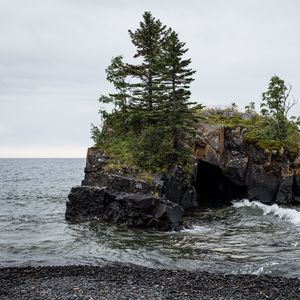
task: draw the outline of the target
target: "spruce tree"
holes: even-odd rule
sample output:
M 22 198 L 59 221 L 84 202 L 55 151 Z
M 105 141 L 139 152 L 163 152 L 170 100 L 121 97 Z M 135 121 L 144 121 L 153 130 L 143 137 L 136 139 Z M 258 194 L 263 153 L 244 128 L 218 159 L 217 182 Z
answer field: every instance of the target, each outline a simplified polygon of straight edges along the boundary
M 106 72 L 106 78 L 109 82 L 113 84 L 115 91 L 114 93 L 110 93 L 108 97 L 103 95 L 99 98 L 99 102 L 104 103 L 113 103 L 115 110 L 125 112 L 127 108 L 129 96 L 128 84 L 126 80 L 127 76 L 127 73 L 125 65 L 123 62 L 123 56 L 118 56 L 111 59 L 111 64 L 107 67 Z
M 129 34 L 133 43 L 136 47 L 137 53 L 133 56 L 136 58 L 141 58 L 142 60 L 141 64 L 137 65 L 127 65 L 128 75 L 132 76 L 133 78 L 131 85 L 131 108 L 134 112 L 135 116 L 142 120 L 145 125 L 155 123 L 155 108 L 160 100 L 162 92 L 160 83 L 161 81 L 161 69 L 159 64 L 160 62 L 161 48 L 165 35 L 165 26 L 158 20 L 154 18 L 150 12 L 145 12 L 143 16 L 143 20 L 140 24 L 140 27 L 134 31 L 129 30 Z
M 129 30 L 129 34 L 136 49 L 137 64 L 124 63 L 122 56 L 115 57 L 111 62 L 110 66 L 106 69 L 107 80 L 113 84 L 115 91 L 107 96 L 101 96 L 99 100 L 102 103 L 113 103 L 114 107 L 113 112 L 100 111 L 104 120 L 101 132 L 96 126 L 92 127 L 92 135 L 98 145 L 103 145 L 116 152 L 116 158 L 120 153 L 120 149 L 125 149 L 122 155 L 126 160 L 130 156 L 136 165 L 145 169 L 156 170 L 165 170 L 172 166 L 179 165 L 183 166 L 188 163 L 191 153 L 191 149 L 186 149 L 194 128 L 195 118 L 193 112 L 189 107 L 190 89 L 190 85 L 193 80 L 192 76 L 196 72 L 189 67 L 191 60 L 183 58 L 186 52 L 185 44 L 180 41 L 176 32 L 171 29 L 167 29 L 159 20 L 154 18 L 150 12 L 145 12 L 139 27 L 134 31 Z
M 104 131 L 106 127 L 112 129 L 122 134 L 128 132 L 127 116 L 128 118 L 128 105 L 130 96 L 129 93 L 129 88 L 127 80 L 127 71 L 122 56 L 117 56 L 112 59 L 110 64 L 105 71 L 106 71 L 106 80 L 113 84 L 115 91 L 107 96 L 108 95 L 101 95 L 98 101 L 104 104 L 114 104 L 112 109 L 113 113 L 109 114 L 105 109 L 100 109 L 99 112 L 105 126 Z
M 159 113 L 160 111 L 160 119 L 163 123 L 163 127 L 171 132 L 174 153 L 173 158 L 174 162 L 177 162 L 180 158 L 185 156 L 185 146 L 192 134 L 194 130 L 195 117 L 189 107 L 192 104 L 189 100 L 191 94 L 190 89 L 190 83 L 194 80 L 192 77 L 195 71 L 189 67 L 192 59 L 184 59 L 184 55 L 188 50 L 183 42 L 180 41 L 177 33 L 173 30 L 169 29 L 166 35 L 166 37 L 162 46 L 161 65 L 162 74 L 161 85 L 164 91 L 163 101 L 160 102 Z

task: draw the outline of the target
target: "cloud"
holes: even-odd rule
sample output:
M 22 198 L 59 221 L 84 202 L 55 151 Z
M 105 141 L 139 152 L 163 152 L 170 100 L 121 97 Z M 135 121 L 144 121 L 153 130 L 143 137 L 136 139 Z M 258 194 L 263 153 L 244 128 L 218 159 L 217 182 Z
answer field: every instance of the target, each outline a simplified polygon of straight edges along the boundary
M 271 76 L 277 74 L 293 85 L 294 96 L 300 95 L 300 63 L 298 57 L 300 46 L 300 20 L 297 15 L 300 7 L 299 2 L 295 0 L 285 1 L 273 0 L 257 1 L 220 0 L 204 1 L 192 0 L 186 1 L 174 0 L 154 1 L 138 0 L 125 1 L 67 0 L 22 1 L 1 0 L 0 5 L 0 140 L 1 156 L 5 156 L 7 149 L 15 149 L 17 153 L 22 153 L 22 149 L 61 147 L 62 156 L 67 156 L 66 149 L 73 147 L 88 147 L 92 143 L 89 137 L 90 122 L 98 123 L 98 105 L 96 100 L 100 94 L 108 92 L 111 88 L 105 80 L 105 70 L 112 56 L 123 54 L 127 60 L 131 60 L 135 50 L 130 41 L 127 30 L 137 28 L 143 12 L 149 10 L 165 24 L 174 28 L 190 50 L 188 54 L 192 59 L 193 68 L 197 70 L 192 88 L 192 100 L 209 105 L 225 105 L 235 100 L 241 107 L 253 100 L 258 102 Z M 299 105 L 295 109 L 295 113 L 300 113 Z

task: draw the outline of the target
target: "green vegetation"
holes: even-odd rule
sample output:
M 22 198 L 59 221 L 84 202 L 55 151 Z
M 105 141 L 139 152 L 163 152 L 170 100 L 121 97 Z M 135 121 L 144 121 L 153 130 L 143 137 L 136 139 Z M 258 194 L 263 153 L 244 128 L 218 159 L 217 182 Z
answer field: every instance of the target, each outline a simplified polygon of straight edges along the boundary
M 197 110 L 197 114 L 201 117 L 202 121 L 209 124 L 216 124 L 221 125 L 227 128 L 232 128 L 241 127 L 247 129 L 244 137 L 247 142 L 254 144 L 258 149 L 278 150 L 282 147 L 288 151 L 292 155 L 299 154 L 300 138 L 298 127 L 300 123 L 298 118 L 291 116 L 289 119 L 288 112 L 297 102 L 294 98 L 290 102 L 290 98 L 291 85 L 288 89 L 283 80 L 277 76 L 273 76 L 270 81 L 267 91 L 262 94 L 261 110 L 260 114 L 256 112 L 254 102 L 250 102 L 248 106 L 246 104 L 244 113 L 239 112 L 235 103 L 232 103 L 230 107 L 223 109 L 211 109 Z
M 103 109 L 99 111 L 102 121 L 102 128 L 92 125 L 91 133 L 96 145 L 112 158 L 106 168 L 112 171 L 118 171 L 122 169 L 131 173 L 141 174 L 147 178 L 151 172 L 165 172 L 175 165 L 183 167 L 187 171 L 191 171 L 193 162 L 192 155 L 192 146 L 196 122 L 200 121 L 205 123 L 222 125 L 227 128 L 241 127 L 246 129 L 244 139 L 262 150 L 278 150 L 283 148 L 291 154 L 299 153 L 300 137 L 298 131 L 299 119 L 287 115 L 296 102 L 294 98 L 290 101 L 291 86 L 287 87 L 282 79 L 277 76 L 271 78 L 267 91 L 262 94 L 261 111 L 256 113 L 254 101 L 246 105 L 244 113 L 238 112 L 238 105 L 234 102 L 226 109 L 205 109 L 201 104 L 195 105 L 189 101 L 191 95 L 190 88 L 195 71 L 190 68 L 191 60 L 184 57 L 188 50 L 173 29 L 168 28 L 152 16 L 150 12 L 145 12 L 138 28 L 134 31 L 128 30 L 131 40 L 136 49 L 134 57 L 138 63 L 132 64 L 124 62 L 123 56 L 115 56 L 106 70 L 107 79 L 113 86 L 115 92 L 99 97 L 100 104 L 108 104 L 112 108 L 110 112 Z
M 112 113 L 105 110 L 100 110 L 103 125 L 101 129 L 92 125 L 92 136 L 97 146 L 101 148 L 110 156 L 119 162 L 118 168 L 129 166 L 138 170 L 146 170 L 157 172 L 163 172 L 175 165 L 179 165 L 190 171 L 192 167 L 192 157 L 191 144 L 194 132 L 196 118 L 190 107 L 193 103 L 189 102 L 190 94 L 190 85 L 193 80 L 192 76 L 195 72 L 189 67 L 191 60 L 183 57 L 187 50 L 184 43 L 180 41 L 177 33 L 173 29 L 168 28 L 152 16 L 150 12 L 145 12 L 139 28 L 134 31 L 128 30 L 131 40 L 136 49 L 134 57 L 139 60 L 137 64 L 124 63 L 122 55 L 112 59 L 110 66 L 106 69 L 107 79 L 114 86 L 115 92 L 108 95 L 102 95 L 99 99 L 100 103 L 113 105 Z

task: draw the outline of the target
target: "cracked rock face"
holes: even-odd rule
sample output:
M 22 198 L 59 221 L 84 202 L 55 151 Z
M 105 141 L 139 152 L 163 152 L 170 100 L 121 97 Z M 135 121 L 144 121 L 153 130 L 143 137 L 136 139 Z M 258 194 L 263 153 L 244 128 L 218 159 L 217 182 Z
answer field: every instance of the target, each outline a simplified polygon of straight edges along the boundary
M 198 206 L 230 205 L 232 200 L 246 198 L 269 204 L 275 203 L 282 204 L 300 203 L 300 155 L 292 162 L 280 151 L 261 150 L 244 141 L 245 129 L 238 127 L 230 129 L 218 125 L 198 124 L 196 129 L 197 133 L 194 146 L 195 168 L 194 178 L 191 178 L 179 168 L 175 168 L 164 176 L 152 174 L 152 181 L 145 181 L 138 178 L 137 174 L 130 174 L 124 169 L 116 173 L 106 171 L 105 167 L 109 159 L 99 149 L 92 147 L 88 149 L 85 171 L 85 177 L 81 186 L 72 188 L 67 204 L 66 219 L 71 220 L 86 220 L 97 218 L 118 224 L 123 223 L 130 227 L 151 228 L 161 230 L 177 230 L 181 228 L 183 215 L 191 214 Z
M 104 188 L 84 186 L 78 186 L 72 188 L 68 197 L 67 208 L 65 216 L 68 221 L 83 221 L 95 219 L 99 219 L 119 224 L 124 224 L 129 227 L 140 228 L 150 228 L 158 230 L 179 230 L 181 227 L 181 221 L 183 214 L 183 209 L 181 206 L 161 197 L 155 197 L 149 194 L 145 194 L 136 192 L 135 193 L 117 192 Z
M 99 149 L 93 147 L 88 149 L 85 172 L 85 176 L 81 186 L 73 187 L 68 197 L 67 208 L 65 218 L 70 221 L 82 221 L 94 219 L 99 219 L 119 224 L 125 224 L 129 227 L 147 228 L 159 230 L 179 230 L 182 226 L 182 220 L 183 214 L 193 209 L 197 204 L 195 190 L 180 171 L 175 171 L 167 177 L 157 176 L 153 175 L 152 182 L 146 182 L 135 177 L 131 177 L 121 172 L 118 174 L 107 172 L 105 166 L 109 158 L 104 155 Z M 180 189 L 174 193 L 174 189 Z M 167 189 L 168 195 L 165 194 Z
M 229 183 L 224 180 L 221 175 L 213 176 L 213 167 L 211 167 L 212 178 L 220 181 L 219 185 L 223 186 L 219 194 L 235 194 L 234 191 L 240 188 L 246 193 L 240 193 L 240 197 L 245 197 L 265 203 L 272 204 L 270 203 L 287 204 L 300 202 L 300 175 L 299 168 L 300 156 L 292 164 L 287 155 L 283 155 L 278 151 L 271 151 L 267 149 L 261 150 L 244 141 L 245 129 L 238 127 L 231 129 L 227 129 L 221 126 L 204 124 L 197 125 L 197 136 L 194 149 L 194 155 L 198 162 L 204 162 L 217 167 L 229 181 Z M 201 182 L 197 181 L 196 187 L 199 195 L 199 204 L 201 201 Z M 207 165 L 205 169 L 209 170 Z

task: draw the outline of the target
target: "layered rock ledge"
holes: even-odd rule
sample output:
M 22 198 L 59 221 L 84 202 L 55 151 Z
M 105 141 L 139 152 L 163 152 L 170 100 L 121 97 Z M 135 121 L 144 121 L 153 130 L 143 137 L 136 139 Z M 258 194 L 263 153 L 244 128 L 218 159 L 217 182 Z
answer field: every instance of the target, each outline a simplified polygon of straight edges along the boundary
M 228 128 L 218 125 L 197 124 L 197 136 L 194 148 L 194 154 L 198 164 L 195 186 L 199 195 L 199 201 L 208 202 L 230 203 L 231 200 L 236 199 L 246 198 L 268 204 L 276 203 L 279 204 L 296 204 L 300 202 L 300 156 L 294 157 L 282 148 L 278 150 L 259 149 L 244 139 L 246 129 L 240 127 L 232 128 Z
M 82 186 L 72 187 L 67 204 L 66 219 L 72 221 L 98 219 L 112 222 L 118 224 L 125 224 L 130 227 L 141 228 L 149 228 L 161 230 L 179 230 L 181 225 L 181 221 L 183 213 L 183 207 L 161 197 L 155 197 L 152 195 L 139 192 L 131 193 L 113 191 L 105 188 Z
M 109 160 L 99 149 L 93 147 L 88 149 L 85 171 L 85 176 L 81 186 L 73 187 L 69 193 L 65 218 L 70 221 L 84 221 L 94 219 L 99 219 L 119 224 L 125 224 L 129 227 L 142 228 L 147 228 L 166 231 L 169 230 L 180 230 L 182 227 L 182 216 L 192 211 L 197 205 L 197 198 L 195 189 L 182 171 L 176 168 L 167 176 L 159 174 L 154 174 L 149 182 L 139 179 L 138 175 L 128 174 L 124 170 L 120 170 L 118 174 L 112 172 L 108 172 L 105 168 Z

